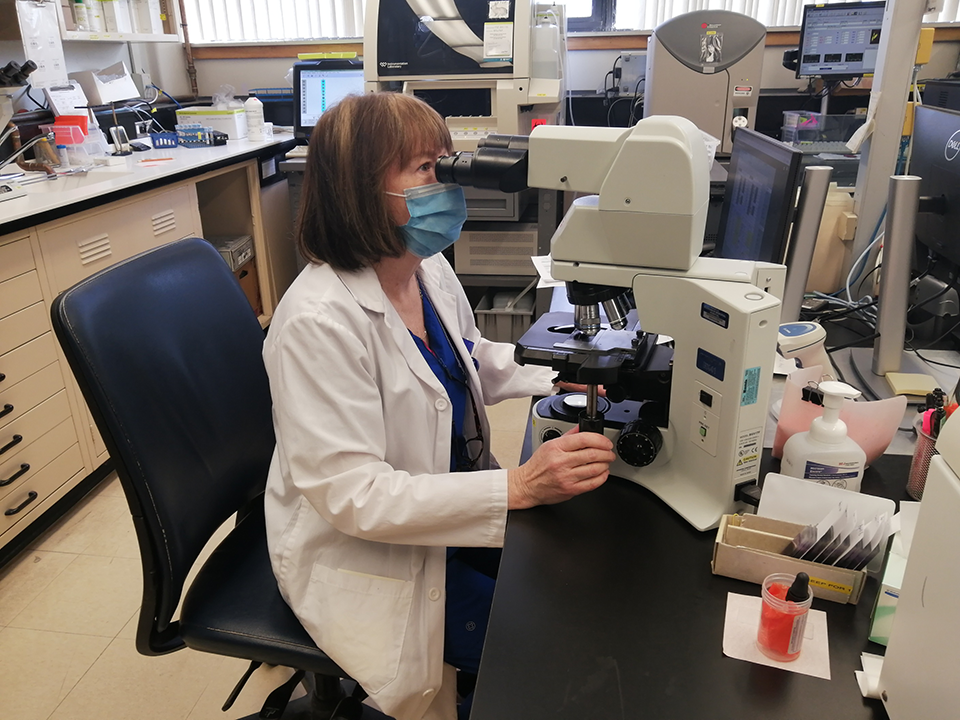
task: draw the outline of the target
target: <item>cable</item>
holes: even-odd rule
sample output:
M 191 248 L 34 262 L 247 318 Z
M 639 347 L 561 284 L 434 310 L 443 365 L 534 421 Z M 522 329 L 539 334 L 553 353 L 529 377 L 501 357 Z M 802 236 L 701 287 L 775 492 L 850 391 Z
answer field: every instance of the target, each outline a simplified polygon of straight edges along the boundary
M 911 346 L 910 345 L 910 350 L 915 354 L 924 362 L 928 364 L 941 366 L 956 369 L 960 369 L 960 365 L 956 365 L 942 362 L 931 359 L 924 356 L 919 352 L 919 350 Z
M 879 333 L 875 333 L 872 335 L 859 338 L 853 341 L 829 348 L 826 348 L 825 351 L 830 354 L 840 350 L 855 346 L 860 343 L 875 339 L 879 337 Z
M 173 102 L 177 107 L 182 109 L 183 106 L 171 95 L 154 84 L 149 85 L 157 90 L 159 94 L 161 94 L 165 96 Z
M 638 100 L 642 100 L 643 96 L 639 95 L 639 85 L 645 81 L 645 76 L 640 78 L 639 78 L 635 86 L 634 96 L 633 99 L 634 101 L 631 107 L 630 117 L 627 125 L 632 127 L 635 123 L 635 113 L 638 102 Z
M 607 126 L 612 127 L 611 123 L 612 113 L 615 106 L 621 102 L 632 101 L 632 98 L 626 97 L 616 98 L 609 106 L 607 112 Z
M 47 104 L 41 104 L 35 99 L 31 93 L 32 86 L 28 85 L 24 90 L 24 94 L 40 109 L 47 109 Z

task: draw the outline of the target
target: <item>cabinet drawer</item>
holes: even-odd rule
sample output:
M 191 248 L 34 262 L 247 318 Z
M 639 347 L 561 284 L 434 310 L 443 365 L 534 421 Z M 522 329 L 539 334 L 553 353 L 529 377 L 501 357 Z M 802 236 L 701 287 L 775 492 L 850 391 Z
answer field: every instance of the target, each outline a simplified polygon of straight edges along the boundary
M 96 272 L 148 249 L 194 234 L 194 199 L 187 187 L 180 187 L 131 202 L 124 201 L 87 213 L 66 222 L 54 223 L 38 228 L 40 243 L 54 292 L 59 293 Z
M 7 496 L 16 491 L 26 482 L 72 445 L 77 443 L 76 432 L 71 419 L 66 419 L 38 438 L 28 447 L 18 453 L 16 457 L 3 463 L 4 468 L 0 473 L 0 482 L 7 482 L 0 489 L 0 505 Z
M 42 301 L 4 318 L 0 319 L 0 355 L 4 354 L 28 341 L 37 337 L 50 330 L 46 306 Z
M 43 300 L 38 275 L 34 269 L 30 271 L 7 280 L 0 282 L 0 319 Z
M 8 244 L 0 245 L 0 282 L 35 269 L 35 262 L 28 238 L 24 238 Z
M 63 421 L 70 417 L 70 410 L 65 389 L 61 391 L 0 430 L 0 495 L 3 488 L 9 485 L 8 479 L 17 472 L 23 463 L 29 462 L 36 467 L 35 463 L 20 457 L 30 449 L 31 445 Z
M 78 444 L 74 444 L 22 484 L 20 484 L 0 502 L 0 544 L 4 543 L 3 533 L 12 529 L 15 525 L 25 522 L 42 507 L 43 501 L 74 475 L 83 467 Z
M 55 362 L 28 377 L 16 385 L 0 391 L 0 412 L 7 412 L 0 419 L 0 428 L 4 427 L 65 387 L 60 371 L 59 362 Z
M 35 372 L 37 368 L 43 368 L 57 360 L 56 345 L 53 333 L 48 332 L 0 356 L 0 397 L 6 388 L 10 388 Z

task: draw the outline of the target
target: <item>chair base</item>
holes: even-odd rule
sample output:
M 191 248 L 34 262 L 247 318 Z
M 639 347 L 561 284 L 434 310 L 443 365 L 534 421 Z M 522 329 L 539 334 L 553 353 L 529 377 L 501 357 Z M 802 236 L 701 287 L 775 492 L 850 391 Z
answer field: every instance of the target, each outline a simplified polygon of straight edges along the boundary
M 333 685 L 329 682 L 336 679 L 329 677 L 322 677 L 323 682 L 326 687 L 317 694 L 315 684 L 315 676 L 311 673 L 307 673 L 301 684 L 307 691 L 306 695 L 292 700 L 288 703 L 282 717 L 275 720 L 340 720 L 332 716 L 338 702 L 333 699 Z M 392 718 L 369 706 L 363 705 L 361 717 L 353 720 L 392 720 Z M 342 690 L 339 697 L 351 696 L 356 684 L 351 680 L 344 680 L 340 683 Z M 258 712 L 238 719 L 239 720 L 263 720 Z

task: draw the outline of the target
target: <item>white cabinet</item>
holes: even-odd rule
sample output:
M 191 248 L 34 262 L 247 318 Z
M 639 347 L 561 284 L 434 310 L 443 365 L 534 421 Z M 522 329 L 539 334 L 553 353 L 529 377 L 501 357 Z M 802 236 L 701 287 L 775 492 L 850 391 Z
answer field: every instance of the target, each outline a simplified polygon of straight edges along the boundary
M 59 497 L 58 490 L 81 476 L 83 465 L 79 442 L 56 344 L 49 323 L 49 306 L 44 297 L 30 232 L 0 238 L 0 511 L 0 545 L 5 544 Z
M 139 195 L 92 210 L 39 226 L 38 235 L 52 291 L 56 295 L 87 276 L 145 250 L 201 232 L 195 186 L 190 184 Z

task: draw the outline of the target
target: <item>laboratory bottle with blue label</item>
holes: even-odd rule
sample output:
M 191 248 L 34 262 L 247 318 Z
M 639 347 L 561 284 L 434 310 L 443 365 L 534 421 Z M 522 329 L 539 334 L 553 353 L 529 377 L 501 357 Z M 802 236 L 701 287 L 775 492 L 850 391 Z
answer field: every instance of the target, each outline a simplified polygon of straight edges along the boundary
M 845 383 L 834 381 L 819 382 L 819 389 L 823 394 L 823 414 L 812 421 L 809 431 L 794 434 L 784 443 L 781 470 L 782 474 L 857 492 L 859 491 L 866 462 L 865 452 L 847 433 L 847 425 L 838 417 L 845 398 L 855 399 L 862 393 Z

